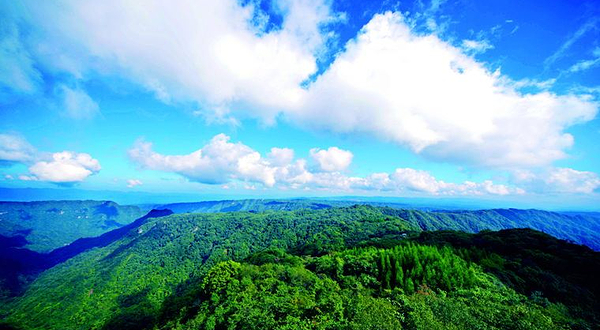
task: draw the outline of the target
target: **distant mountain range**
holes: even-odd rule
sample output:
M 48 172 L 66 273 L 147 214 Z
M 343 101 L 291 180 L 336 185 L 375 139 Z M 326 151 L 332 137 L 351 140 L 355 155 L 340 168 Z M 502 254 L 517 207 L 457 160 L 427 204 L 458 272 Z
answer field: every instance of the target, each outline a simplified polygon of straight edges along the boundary
M 153 206 L 174 203 L 193 203 L 199 201 L 275 199 L 280 200 L 300 199 L 328 202 L 339 201 L 370 204 L 377 203 L 401 205 L 411 209 L 438 210 L 472 210 L 498 208 L 541 209 L 555 211 L 581 211 L 600 212 L 600 206 L 594 196 L 579 196 L 576 201 L 565 200 L 562 204 L 548 203 L 541 201 L 534 202 L 517 198 L 498 200 L 481 198 L 425 197 L 348 196 L 312 196 L 284 195 L 278 194 L 272 196 L 254 193 L 234 195 L 199 193 L 172 193 L 166 192 L 154 193 L 134 191 L 89 190 L 73 188 L 66 189 L 56 188 L 22 188 L 0 187 L 0 201 L 37 201 L 60 200 L 109 200 L 124 205 L 142 205 L 149 210 Z
M 79 238 L 97 236 L 109 231 L 126 225 L 145 214 L 138 206 L 125 206 L 109 201 L 41 201 L 37 202 L 0 202 L 0 235 L 7 237 L 20 236 L 28 241 L 22 247 L 38 252 L 48 252 L 69 244 Z

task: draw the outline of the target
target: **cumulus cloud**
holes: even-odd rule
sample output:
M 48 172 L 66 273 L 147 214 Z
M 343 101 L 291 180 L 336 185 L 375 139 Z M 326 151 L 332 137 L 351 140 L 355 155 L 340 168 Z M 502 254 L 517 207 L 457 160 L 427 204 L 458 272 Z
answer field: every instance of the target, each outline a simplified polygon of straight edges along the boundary
M 221 110 L 220 116 L 228 116 L 229 107 L 222 106 L 227 103 L 245 102 L 253 105 L 254 114 L 266 119 L 275 115 L 279 107 L 298 100 L 302 92 L 301 83 L 317 70 L 316 56 L 331 35 L 326 30 L 326 26 L 336 21 L 337 14 L 331 12 L 327 0 L 307 0 L 275 1 L 274 8 L 282 18 L 281 28 L 269 29 L 263 24 L 266 13 L 252 0 L 243 5 L 234 0 L 212 1 L 148 1 L 141 7 L 137 1 L 65 1 L 59 6 L 50 3 L 26 2 L 27 16 L 37 29 L 38 56 L 45 58 L 46 65 L 79 75 L 89 72 L 120 75 L 154 92 L 158 98 L 166 102 L 193 101 L 208 105 L 202 109 L 216 108 Z
M 226 183 L 231 178 L 263 183 L 267 186 L 271 186 L 275 183 L 274 170 L 266 159 L 262 158 L 260 154 L 249 147 L 240 143 L 231 143 L 229 137 L 222 133 L 212 138 L 210 142 L 201 149 L 187 155 L 162 155 L 152 150 L 152 144 L 144 141 L 138 141 L 128 152 L 131 159 L 142 168 L 179 173 L 194 181 L 210 184 Z
M 549 168 L 535 171 L 525 170 L 518 170 L 513 173 L 513 181 L 519 184 L 524 185 L 530 190 L 534 192 L 551 193 L 576 193 L 589 194 L 597 191 L 600 187 L 600 178 L 597 173 L 586 171 L 581 171 L 569 168 Z
M 270 153 L 268 155 L 268 159 L 270 163 L 276 166 L 284 166 L 289 164 L 293 161 L 294 157 L 294 150 L 289 148 L 276 148 L 276 147 L 271 149 Z
M 322 171 L 330 172 L 334 172 L 346 170 L 352 161 L 353 155 L 350 151 L 340 149 L 336 147 L 330 147 L 329 149 L 323 150 L 316 148 L 310 149 L 310 156 L 317 162 L 319 166 Z
M 37 152 L 35 148 L 23 137 L 17 134 L 11 133 L 2 133 L 0 136 L 0 161 L 9 162 L 15 162 L 20 163 L 32 161 L 34 157 Z
M 490 180 L 486 180 L 480 183 L 470 181 L 466 181 L 460 184 L 454 183 L 448 183 L 437 179 L 426 171 L 407 168 L 398 168 L 389 176 L 389 180 L 384 181 L 388 186 L 392 186 L 396 189 L 402 189 L 439 195 L 483 195 L 487 194 L 494 195 L 525 194 L 525 190 L 519 188 L 511 187 L 501 184 L 495 184 Z
M 137 179 L 128 179 L 127 182 L 127 187 L 130 188 L 135 188 L 133 187 L 141 185 L 144 183 L 141 180 Z
M 253 117 L 272 123 L 281 113 L 283 118 L 306 127 L 344 133 L 365 133 L 406 146 L 432 160 L 450 161 L 476 167 L 507 168 L 546 166 L 566 156 L 566 150 L 573 145 L 573 137 L 564 131 L 573 124 L 591 120 L 596 114 L 598 106 L 585 96 L 552 94 L 546 91 L 530 94 L 519 93 L 519 82 L 513 82 L 498 71 L 490 72 L 484 64 L 467 55 L 491 47 L 485 40 L 464 40 L 462 47 L 456 47 L 434 34 L 415 33 L 400 13 L 376 14 L 316 80 L 309 83 L 316 71 L 319 54 L 324 53 L 332 34 L 328 28 L 341 16 L 332 11 L 327 0 L 276 1 L 274 7 L 282 19 L 281 26 L 268 29 L 267 14 L 251 1 L 242 6 L 234 0 L 214 1 L 149 1 L 142 7 L 137 2 L 112 0 L 99 2 L 70 0 L 58 6 L 50 2 L 28 2 L 29 17 L 37 28 L 37 56 L 45 59 L 45 64 L 80 76 L 88 72 L 119 75 L 154 92 L 164 102 L 191 101 L 200 104 L 204 117 L 216 122 L 238 123 L 237 117 Z M 437 11 L 444 1 L 433 1 L 421 18 L 431 25 Z M 94 110 L 94 102 L 80 93 L 82 102 Z M 596 25 L 595 21 L 584 26 L 574 39 Z M 550 63 L 565 50 L 550 59 Z M 428 30 L 439 31 L 439 26 Z
M 54 183 L 65 184 L 80 182 L 92 175 L 99 172 L 101 168 L 99 161 L 93 158 L 88 153 L 78 153 L 70 151 L 66 151 L 54 153 L 39 152 L 24 138 L 16 134 L 1 133 L 0 136 L 0 162 L 19 163 L 29 165 L 29 173 L 19 175 L 18 178 L 24 181 L 45 181 Z
M 436 195 L 482 195 L 486 194 L 503 195 L 525 193 L 522 189 L 495 184 L 491 181 L 481 182 L 448 183 L 436 179 L 429 172 L 407 168 L 400 168 L 391 173 L 374 173 L 364 177 L 351 176 L 344 173 L 353 157 L 351 152 L 334 147 L 322 150 L 318 149 L 311 149 L 309 155 L 319 163 L 319 171 L 310 171 L 306 159 L 293 159 L 294 151 L 287 148 L 273 148 L 266 158 L 261 156 L 258 152 L 243 144 L 230 142 L 230 138 L 222 133 L 212 138 L 203 148 L 186 155 L 164 155 L 154 151 L 151 143 L 139 140 L 128 152 L 132 161 L 142 168 L 177 173 L 193 181 L 208 184 L 220 184 L 229 189 L 231 183 L 243 182 L 244 186 L 254 189 L 259 185 L 281 189 L 312 189 L 334 191 L 382 191 L 431 194 Z
M 99 113 L 99 106 L 83 89 L 77 88 L 71 88 L 65 85 L 60 85 L 59 90 L 63 100 L 64 113 L 68 116 L 75 119 L 91 119 Z
M 437 33 L 444 29 L 435 22 L 436 14 L 445 1 L 433 1 L 416 20 L 427 25 L 430 34 L 415 31 L 400 13 L 376 14 L 345 47 L 320 75 L 314 76 L 320 54 L 326 52 L 332 33 L 330 27 L 341 18 L 326 0 L 275 1 L 274 9 L 281 15 L 281 25 L 270 29 L 266 13 L 252 1 L 243 6 L 236 0 L 213 1 L 148 1 L 142 7 L 135 1 L 84 1 L 66 0 L 58 6 L 51 2 L 26 2 L 27 18 L 33 26 L 31 39 L 36 43 L 36 55 L 45 66 L 80 77 L 90 74 L 121 77 L 146 88 L 166 103 L 180 101 L 197 103 L 202 110 L 197 114 L 218 123 L 239 123 L 242 117 L 259 118 L 270 124 L 279 117 L 304 127 L 343 133 L 364 133 L 405 146 L 431 160 L 449 161 L 472 167 L 502 168 L 545 167 L 564 157 L 575 140 L 566 130 L 574 124 L 591 120 L 597 114 L 597 105 L 586 95 L 557 95 L 544 90 L 537 93 L 521 93 L 522 81 L 514 81 L 497 71 L 493 72 L 469 55 L 490 47 L 481 40 L 465 40 L 461 48 L 443 40 Z M 569 46 L 595 25 L 596 20 L 582 27 L 547 63 L 551 64 L 563 55 Z M 265 160 L 249 159 L 249 172 L 254 172 Z M 92 109 L 93 101 L 78 93 Z M 269 180 L 274 174 L 262 174 L 262 180 Z
M 573 124 L 591 120 L 596 114 L 598 106 L 587 97 L 571 95 L 560 96 L 547 92 L 532 94 L 520 94 L 510 79 L 497 72 L 490 72 L 485 66 L 466 55 L 459 49 L 433 35 L 418 35 L 413 33 L 400 14 L 388 12 L 374 17 L 362 30 L 357 38 L 346 45 L 346 50 L 338 56 L 328 69 L 310 86 L 301 105 L 289 113 L 290 117 L 308 127 L 346 133 L 365 132 L 406 146 L 430 159 L 448 161 L 479 167 L 507 168 L 544 166 L 565 157 L 565 150 L 573 144 L 573 137 L 563 130 Z
M 28 168 L 30 172 L 37 180 L 58 183 L 70 183 L 81 182 L 91 175 L 100 171 L 101 167 L 98 160 L 92 158 L 89 154 L 83 153 L 77 153 L 66 151 L 52 154 L 51 160 L 37 162 Z

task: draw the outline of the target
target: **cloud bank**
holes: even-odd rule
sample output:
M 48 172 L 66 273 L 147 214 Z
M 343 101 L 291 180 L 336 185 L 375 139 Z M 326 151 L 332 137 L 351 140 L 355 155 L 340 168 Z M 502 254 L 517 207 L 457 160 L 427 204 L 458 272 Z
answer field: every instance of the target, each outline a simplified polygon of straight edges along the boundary
M 350 164 L 353 156 L 351 152 L 335 147 L 324 149 L 311 149 L 309 154 L 317 165 L 317 171 L 311 171 L 306 159 L 294 159 L 294 150 L 287 148 L 272 148 L 267 157 L 263 157 L 260 153 L 241 143 L 232 143 L 227 135 L 220 134 L 212 138 L 203 148 L 186 155 L 165 155 L 155 152 L 151 143 L 141 140 L 136 142 L 128 152 L 131 160 L 141 168 L 179 174 L 192 181 L 207 184 L 218 184 L 245 183 L 247 187 L 256 188 L 255 183 L 267 188 L 340 191 L 383 191 L 430 194 L 437 195 L 504 195 L 525 193 L 522 189 L 493 183 L 492 181 L 455 183 L 448 183 L 436 179 L 429 172 L 407 168 L 398 168 L 392 173 L 374 173 L 364 177 L 351 176 L 344 173 Z
M 19 175 L 18 178 L 25 181 L 43 181 L 60 184 L 71 184 L 81 182 L 90 176 L 99 172 L 101 168 L 99 161 L 93 158 L 88 153 L 78 153 L 70 151 L 65 151 L 53 153 L 40 152 L 30 144 L 26 139 L 19 135 L 12 133 L 2 133 L 0 136 L 0 162 L 7 162 L 11 164 L 24 164 L 28 166 L 29 173 Z
M 598 107 L 584 96 L 567 95 L 559 96 L 546 92 L 525 95 L 518 92 L 511 81 L 497 72 L 489 72 L 484 65 L 465 55 L 461 50 L 432 35 L 414 35 L 400 14 L 388 12 L 374 17 L 363 29 L 357 39 L 350 42 L 329 68 L 308 90 L 303 104 L 289 115 L 307 126 L 347 133 L 363 132 L 404 145 L 431 159 L 454 162 L 477 167 L 501 168 L 545 166 L 566 156 L 565 150 L 573 145 L 573 137 L 563 131 L 571 125 L 593 119 Z
M 329 66 L 318 72 L 319 61 L 335 38 L 332 27 L 344 17 L 332 10 L 329 0 L 274 1 L 273 12 L 264 12 L 253 0 L 242 5 L 237 1 L 146 1 L 142 7 L 137 1 L 85 1 L 65 0 L 60 3 L 27 1 L 19 5 L 6 4 L 25 25 L 26 35 L 14 24 L 1 25 L 0 45 L 0 86 L 17 93 L 34 94 L 44 79 L 38 69 L 76 82 L 58 86 L 65 114 L 74 118 L 92 118 L 100 111 L 96 102 L 76 83 L 92 78 L 126 80 L 151 92 L 164 103 L 192 103 L 202 109 L 197 113 L 214 122 L 236 122 L 244 118 L 256 118 L 270 124 L 282 120 L 310 130 L 321 130 L 345 134 L 364 134 L 405 147 L 429 160 L 455 163 L 463 166 L 534 174 L 520 182 L 514 174 L 513 182 L 531 192 L 542 188 L 558 192 L 588 193 L 598 190 L 596 173 L 552 167 L 555 161 L 566 158 L 575 138 L 566 131 L 572 126 L 595 118 L 599 105 L 585 94 L 521 93 L 524 84 L 546 86 L 548 82 L 515 81 L 472 57 L 492 47 L 486 40 L 464 40 L 457 46 L 437 35 L 418 31 L 398 12 L 377 14 L 341 49 Z M 224 184 L 233 180 L 292 189 L 371 189 L 395 191 L 415 191 L 434 194 L 507 194 L 523 192 L 517 188 L 485 182 L 447 183 L 417 169 L 399 168 L 391 173 L 374 173 L 362 178 L 348 175 L 353 153 L 336 148 L 310 150 L 309 159 L 295 159 L 294 150 L 274 147 L 266 157 L 240 143 L 230 143 L 228 137 L 220 134 L 204 147 L 189 155 L 166 155 L 155 152 L 149 142 L 139 141 L 129 152 L 130 158 L 142 168 L 178 173 L 191 180 L 211 184 Z M 101 170 L 80 153 L 40 153 L 15 136 L 0 141 L 0 160 L 30 165 L 29 178 L 54 182 L 78 182 Z M 546 67 L 554 64 L 575 41 L 597 24 L 587 23 L 546 62 Z M 434 1 L 423 16 L 430 32 L 442 29 L 432 18 L 441 1 Z M 598 64 L 595 58 L 572 66 L 575 73 Z M 270 15 L 281 19 L 281 24 L 272 24 Z M 68 177 L 63 169 L 70 167 L 76 172 Z
M 237 122 L 238 118 L 255 118 L 273 124 L 278 117 L 305 128 L 351 134 L 364 133 L 405 146 L 431 160 L 450 162 L 473 167 L 504 169 L 543 167 L 565 157 L 575 139 L 566 131 L 570 126 L 594 119 L 598 106 L 585 95 L 558 95 L 547 92 L 524 94 L 518 91 L 521 83 L 488 68 L 468 54 L 491 47 L 469 39 L 457 47 L 433 34 L 417 33 L 400 13 L 390 12 L 375 15 L 345 47 L 319 76 L 315 76 L 320 55 L 330 50 L 329 43 L 335 35 L 330 28 L 344 16 L 333 11 L 327 0 L 274 1 L 274 12 L 264 12 L 251 1 L 243 6 L 233 0 L 215 1 L 147 1 L 143 7 L 135 1 L 65 1 L 58 6 L 50 2 L 26 2 L 28 19 L 35 28 L 28 40 L 36 45 L 34 55 L 43 66 L 81 78 L 88 76 L 118 76 L 150 90 L 163 102 L 196 102 L 205 118 L 218 122 Z M 282 24 L 275 26 L 269 22 L 270 16 L 280 15 Z M 88 108 L 93 110 L 94 105 L 79 94 Z M 26 61 L 19 67 L 28 68 Z M 16 45 L 13 52 L 21 52 Z

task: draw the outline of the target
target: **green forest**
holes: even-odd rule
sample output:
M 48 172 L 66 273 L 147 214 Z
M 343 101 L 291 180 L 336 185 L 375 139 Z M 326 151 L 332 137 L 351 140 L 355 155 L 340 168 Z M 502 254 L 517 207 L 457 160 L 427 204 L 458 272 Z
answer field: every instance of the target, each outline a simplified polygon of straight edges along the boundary
M 453 231 L 423 231 L 422 221 L 392 209 L 367 206 L 354 206 L 313 210 L 180 214 L 149 218 L 109 245 L 88 250 L 43 272 L 18 296 L 5 295 L 1 310 L 4 328 L 13 329 L 595 329 L 600 327 L 599 308 L 600 287 L 594 276 L 600 273 L 600 255 L 587 247 L 570 243 L 532 229 L 483 230 L 476 234 Z
M 122 205 L 108 201 L 42 201 L 38 202 L 0 202 L 0 235 L 9 237 L 14 236 L 26 237 L 27 243 L 24 248 L 38 252 L 48 252 L 71 243 L 79 238 L 96 236 L 130 223 L 145 214 L 138 206 Z

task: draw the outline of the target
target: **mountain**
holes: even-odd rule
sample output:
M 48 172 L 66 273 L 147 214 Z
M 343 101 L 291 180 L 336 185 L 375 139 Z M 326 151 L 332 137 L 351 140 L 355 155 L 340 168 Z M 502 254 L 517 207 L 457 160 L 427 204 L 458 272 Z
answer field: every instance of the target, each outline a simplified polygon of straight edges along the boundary
M 388 215 L 399 216 L 425 231 L 436 230 L 454 230 L 472 233 L 476 233 L 482 230 L 497 230 L 515 228 L 531 228 L 551 235 L 557 238 L 564 239 L 579 244 L 585 245 L 600 252 L 600 216 L 596 213 L 585 213 L 567 214 L 537 210 L 500 209 L 469 211 L 427 211 L 387 208 L 384 208 L 383 212 Z
M 144 207 L 119 205 L 113 202 L 85 201 L 7 202 L 0 202 L 0 247 L 4 244 L 14 244 L 19 235 L 26 239 L 26 243 L 18 246 L 37 252 L 49 252 L 84 237 L 94 237 L 132 222 L 145 214 L 148 209 L 169 209 L 176 213 L 213 213 L 239 211 L 262 212 L 268 210 L 281 210 L 318 209 L 336 207 L 345 207 L 357 204 L 370 205 L 389 208 L 387 214 L 399 216 L 418 226 L 423 230 L 457 230 L 474 233 L 484 229 L 497 230 L 513 228 L 532 228 L 559 238 L 586 245 L 596 250 L 600 250 L 600 212 L 551 212 L 539 210 L 500 209 L 480 210 L 437 210 L 407 208 L 407 204 L 400 203 L 396 200 L 384 201 L 374 200 L 368 201 L 318 199 L 246 199 L 151 205 Z
M 435 210 L 407 208 L 405 204 L 393 202 L 380 202 L 374 201 L 364 202 L 316 199 L 292 199 L 284 200 L 262 199 L 252 199 L 250 200 L 230 200 L 167 204 L 153 207 L 160 209 L 169 209 L 176 213 L 211 213 L 241 211 L 260 212 L 268 210 L 281 210 L 318 209 L 336 207 L 346 207 L 359 204 L 382 207 L 385 214 L 401 217 L 422 230 L 455 230 L 474 233 L 487 229 L 496 230 L 515 228 L 529 228 L 544 232 L 558 238 L 567 240 L 590 247 L 595 250 L 600 251 L 600 212 L 568 212 L 562 213 L 539 210 L 501 209 L 479 210 Z
M 21 294 L 24 288 L 41 272 L 93 248 L 102 247 L 106 246 L 116 241 L 126 235 L 130 230 L 138 227 L 145 223 L 148 219 L 173 214 L 168 210 L 153 210 L 144 216 L 126 225 L 108 232 L 96 237 L 81 238 L 63 247 L 58 248 L 48 253 L 41 253 L 21 247 L 26 244 L 26 240 L 20 236 L 5 238 L 4 243 L 0 247 L 0 263 L 3 267 L 0 270 L 0 298 L 13 296 Z
M 247 199 L 243 200 L 232 200 L 210 201 L 183 203 L 176 203 L 154 206 L 157 209 L 169 209 L 176 213 L 209 213 L 228 212 L 241 211 L 260 212 L 268 210 L 278 210 L 291 211 L 301 209 L 317 209 L 330 208 L 336 206 L 348 206 L 355 205 L 355 203 L 336 201 L 328 201 L 322 202 L 317 200 L 303 199 Z
M 4 244 L 15 244 L 14 239 L 25 239 L 18 246 L 37 252 L 48 252 L 66 245 L 80 238 L 86 237 L 97 236 L 130 223 L 145 214 L 138 206 L 124 206 L 108 201 L 45 201 L 43 202 L 0 202 L 0 246 Z
M 159 213 L 138 222 L 107 245 L 99 245 L 45 271 L 30 285 L 25 293 L 4 305 L 5 321 L 12 326 L 27 329 L 46 329 L 245 328 L 251 324 L 260 329 L 351 329 L 372 328 L 380 323 L 407 329 L 446 328 L 447 319 L 456 320 L 458 328 L 543 329 L 589 329 L 599 325 L 596 313 L 599 291 L 594 276 L 600 269 L 600 255 L 585 247 L 571 244 L 536 231 L 520 229 L 474 234 L 455 232 L 420 232 L 414 224 L 397 216 L 386 214 L 387 209 L 364 206 L 310 210 L 167 215 Z

